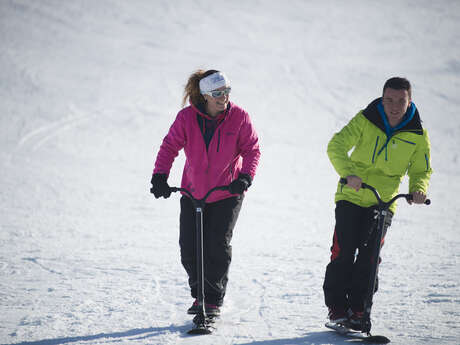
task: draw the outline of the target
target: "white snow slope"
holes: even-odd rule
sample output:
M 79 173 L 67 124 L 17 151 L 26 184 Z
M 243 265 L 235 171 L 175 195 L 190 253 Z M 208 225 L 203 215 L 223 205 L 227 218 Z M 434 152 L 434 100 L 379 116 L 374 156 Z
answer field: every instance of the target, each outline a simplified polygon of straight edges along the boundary
M 394 344 L 460 344 L 459 204 L 460 88 L 460 1 L 365 1 L 351 0 L 293 1 L 77 0 L 0 0 L 0 343 L 11 344 L 306 344 L 347 344 L 343 338 L 324 328 L 327 312 L 323 302 L 322 284 L 334 227 L 334 193 L 338 177 L 327 159 L 326 146 L 330 137 L 373 99 L 380 96 L 384 81 L 393 76 L 406 76 L 413 84 L 413 97 L 431 137 L 433 173 L 430 194 L 432 206 L 411 206 L 401 202 L 387 237 L 372 317 L 374 333 L 387 335 Z M 157 201 L 148 191 L 154 159 L 163 138 L 181 106 L 182 89 L 190 73 L 199 68 L 224 70 L 232 81 L 231 99 L 249 112 L 260 135 L 262 155 L 258 174 L 247 196 L 233 239 L 233 257 L 227 296 L 217 331 L 209 336 L 194 337 L 186 335 L 192 320 L 185 312 L 192 302 L 179 256 L 178 237 L 179 195 Z M 183 161 L 181 153 L 169 180 L 172 186 L 179 184 Z M 407 192 L 407 179 L 400 190 Z

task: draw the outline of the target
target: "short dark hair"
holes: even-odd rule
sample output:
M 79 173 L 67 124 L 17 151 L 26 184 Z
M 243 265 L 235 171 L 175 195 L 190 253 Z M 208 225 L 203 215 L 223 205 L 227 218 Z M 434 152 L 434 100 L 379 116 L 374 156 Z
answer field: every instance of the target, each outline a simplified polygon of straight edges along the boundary
M 408 92 L 409 97 L 411 98 L 411 86 L 410 82 L 406 78 L 400 77 L 392 77 L 385 82 L 382 95 L 388 87 L 389 88 L 397 90 L 407 90 Z

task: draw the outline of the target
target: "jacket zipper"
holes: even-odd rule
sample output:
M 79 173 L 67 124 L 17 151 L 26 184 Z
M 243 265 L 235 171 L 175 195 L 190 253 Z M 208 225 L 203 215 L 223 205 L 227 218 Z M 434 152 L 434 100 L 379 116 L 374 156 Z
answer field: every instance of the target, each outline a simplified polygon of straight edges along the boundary
M 429 169 L 429 160 L 427 154 L 425 154 L 426 166 L 427 167 L 426 170 L 428 173 Z

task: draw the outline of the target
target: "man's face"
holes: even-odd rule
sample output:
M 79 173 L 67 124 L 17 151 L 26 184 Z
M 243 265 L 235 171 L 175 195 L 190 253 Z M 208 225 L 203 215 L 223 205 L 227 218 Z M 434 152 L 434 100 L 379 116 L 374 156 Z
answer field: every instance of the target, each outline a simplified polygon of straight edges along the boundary
M 400 123 L 408 108 L 410 104 L 411 100 L 409 94 L 407 90 L 398 90 L 390 88 L 386 88 L 384 92 L 382 101 L 385 113 L 386 113 L 390 126 L 394 127 Z

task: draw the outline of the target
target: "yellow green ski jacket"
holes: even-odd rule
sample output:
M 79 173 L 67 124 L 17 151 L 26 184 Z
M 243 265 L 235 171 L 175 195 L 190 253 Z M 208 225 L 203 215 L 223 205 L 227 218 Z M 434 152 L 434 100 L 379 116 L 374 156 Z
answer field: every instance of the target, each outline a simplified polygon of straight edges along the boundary
M 409 193 L 420 191 L 427 194 L 430 176 L 432 172 L 430 160 L 430 143 L 427 132 L 422 126 L 418 111 L 413 102 L 402 121 L 402 127 L 394 131 L 385 124 L 386 119 L 380 97 L 369 104 L 367 108 L 361 111 L 340 131 L 333 136 L 328 145 L 327 151 L 329 158 L 340 177 L 346 177 L 352 175 L 360 177 L 362 181 L 376 188 L 383 201 L 388 201 L 398 193 L 400 183 L 405 175 L 409 175 Z M 374 194 L 366 189 L 361 189 L 357 192 L 351 188 L 344 186 L 339 183 L 335 197 L 335 201 L 346 200 L 362 207 L 368 207 L 377 204 Z M 389 208 L 394 214 L 396 207 L 396 202 Z M 348 152 L 353 149 L 351 156 Z

